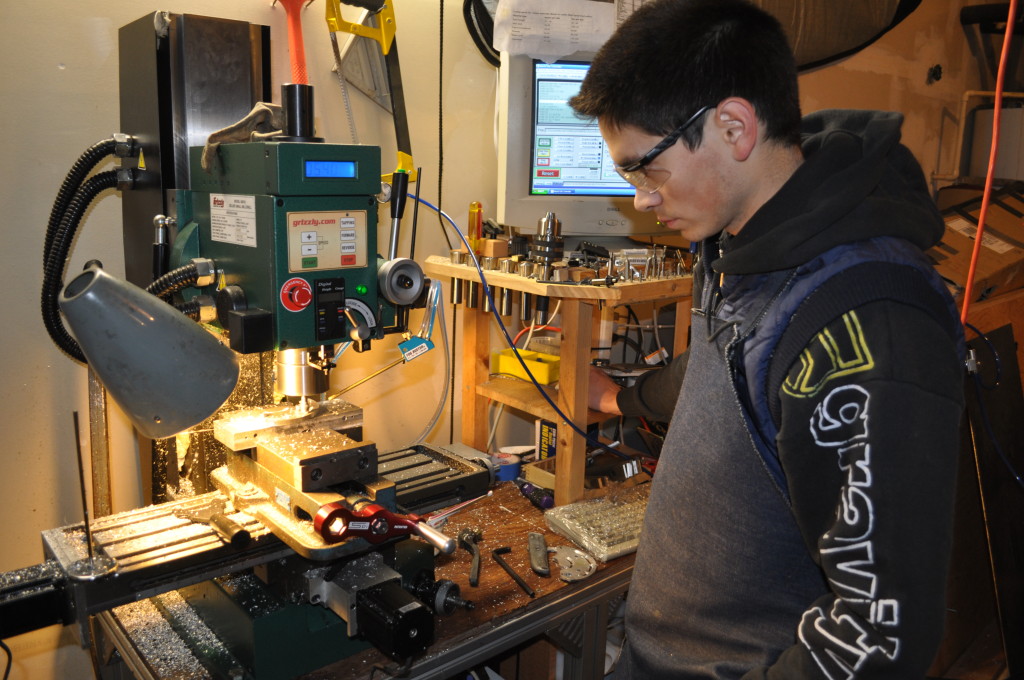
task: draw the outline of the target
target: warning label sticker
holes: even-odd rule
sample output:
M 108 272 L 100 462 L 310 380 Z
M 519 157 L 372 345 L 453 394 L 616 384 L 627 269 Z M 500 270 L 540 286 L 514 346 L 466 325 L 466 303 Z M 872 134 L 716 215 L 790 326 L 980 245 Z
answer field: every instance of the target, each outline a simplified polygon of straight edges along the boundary
M 210 213 L 211 237 L 213 241 L 257 248 L 256 204 L 255 196 L 237 195 L 210 194 Z

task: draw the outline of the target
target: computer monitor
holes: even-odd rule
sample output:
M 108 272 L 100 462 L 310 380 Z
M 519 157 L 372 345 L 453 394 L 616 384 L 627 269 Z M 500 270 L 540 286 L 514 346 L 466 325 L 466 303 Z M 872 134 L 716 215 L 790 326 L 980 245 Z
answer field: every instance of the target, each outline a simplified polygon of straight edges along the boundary
M 519 227 L 529 234 L 546 212 L 554 212 L 562 223 L 562 235 L 590 237 L 665 234 L 652 214 L 639 213 L 633 207 L 634 188 L 617 176 L 596 122 L 578 118 L 568 105 L 568 100 L 577 93 L 589 66 L 588 62 L 576 59 L 548 64 L 523 56 L 513 56 L 503 53 L 500 74 L 499 111 L 498 222 Z

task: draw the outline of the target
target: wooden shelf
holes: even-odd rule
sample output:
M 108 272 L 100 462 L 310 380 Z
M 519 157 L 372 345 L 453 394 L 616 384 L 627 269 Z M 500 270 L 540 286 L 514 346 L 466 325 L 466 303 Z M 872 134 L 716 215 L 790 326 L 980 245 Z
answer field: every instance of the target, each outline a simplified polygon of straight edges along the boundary
M 552 420 L 557 417 L 549 403 L 540 396 L 532 382 L 510 379 L 495 378 L 477 385 L 475 389 L 477 395 L 507 405 L 536 417 Z M 557 389 L 550 387 L 544 387 L 546 393 L 554 400 L 558 399 Z
M 490 285 L 501 288 L 507 288 L 536 295 L 558 298 L 609 302 L 614 306 L 634 303 L 676 299 L 692 294 L 692 277 L 688 276 L 636 282 L 619 282 L 612 286 L 541 282 L 515 274 L 487 271 L 484 276 Z M 464 280 L 479 281 L 479 272 L 472 265 L 455 265 L 442 256 L 429 256 L 423 264 L 424 272 L 429 275 Z
M 662 301 L 675 302 L 677 323 L 672 340 L 674 353 L 686 348 L 692 278 L 678 277 L 639 282 L 623 282 L 605 286 L 539 282 L 519 275 L 488 271 L 484 278 L 492 286 L 549 298 L 560 304 L 561 346 L 558 388 L 545 387 L 546 392 L 566 417 L 582 430 L 587 424 L 607 419 L 606 415 L 591 411 L 586 407 L 592 348 L 610 345 L 613 310 L 616 306 Z M 462 399 L 461 437 L 464 443 L 480 450 L 486 450 L 489 433 L 487 402 L 491 400 L 555 423 L 558 427 L 557 454 L 555 458 L 555 503 L 561 505 L 583 499 L 586 455 L 585 439 L 568 426 L 530 382 L 491 377 L 490 370 L 491 337 L 490 332 L 491 314 L 464 305 L 461 320 L 463 349 L 461 389 Z M 423 265 L 426 275 L 458 282 L 480 280 L 476 267 L 452 264 L 446 257 L 430 256 Z
M 476 393 L 480 396 L 504 404 L 538 418 L 556 422 L 560 418 L 551 406 L 537 391 L 532 382 L 508 378 L 494 378 L 476 386 Z M 609 416 L 593 410 L 587 409 L 586 424 L 608 420 Z M 557 386 L 542 386 L 546 393 L 557 403 L 558 395 Z

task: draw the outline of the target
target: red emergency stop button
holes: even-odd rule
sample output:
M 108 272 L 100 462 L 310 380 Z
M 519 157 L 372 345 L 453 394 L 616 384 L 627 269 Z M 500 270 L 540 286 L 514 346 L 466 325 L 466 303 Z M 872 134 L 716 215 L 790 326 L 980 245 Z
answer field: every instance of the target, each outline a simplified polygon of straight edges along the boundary
M 303 310 L 312 302 L 312 290 L 309 283 L 303 278 L 296 277 L 288 280 L 282 286 L 280 290 L 280 297 L 281 303 L 288 311 L 297 312 Z

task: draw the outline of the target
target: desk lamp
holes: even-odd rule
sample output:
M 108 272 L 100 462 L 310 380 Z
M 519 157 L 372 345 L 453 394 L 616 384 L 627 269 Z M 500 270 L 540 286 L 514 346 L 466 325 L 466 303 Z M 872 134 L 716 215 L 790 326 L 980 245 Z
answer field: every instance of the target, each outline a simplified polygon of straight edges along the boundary
M 68 283 L 59 296 L 59 306 L 85 357 L 100 381 L 142 435 L 155 439 L 168 437 L 195 425 L 211 415 L 227 400 L 237 382 L 239 371 L 236 355 L 210 333 L 166 302 L 134 285 L 110 275 L 98 266 L 91 266 Z

